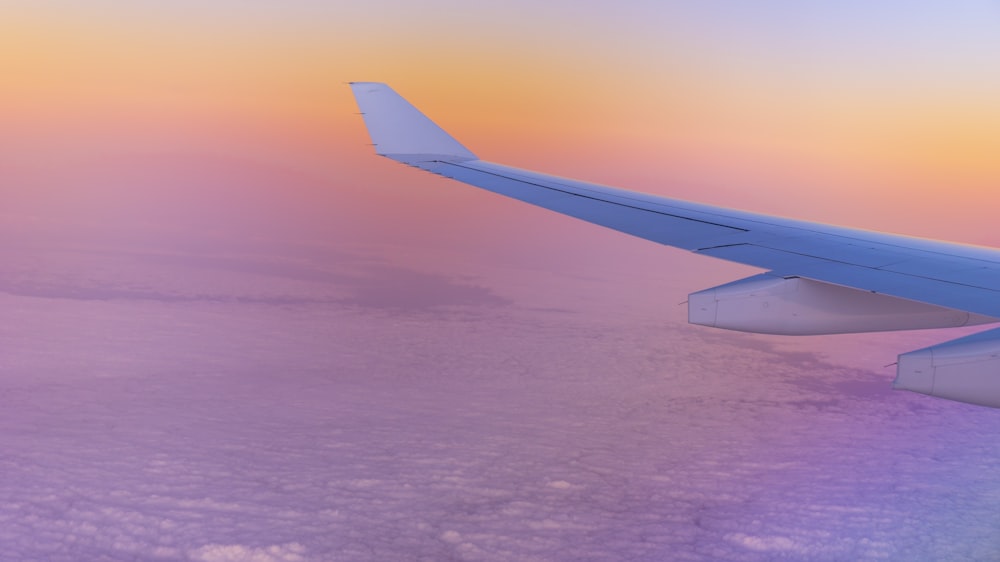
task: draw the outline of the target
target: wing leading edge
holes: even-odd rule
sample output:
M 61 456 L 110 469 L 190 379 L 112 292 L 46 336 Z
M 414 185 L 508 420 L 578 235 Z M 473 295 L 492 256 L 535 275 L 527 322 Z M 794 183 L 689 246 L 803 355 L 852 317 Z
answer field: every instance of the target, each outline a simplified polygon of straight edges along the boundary
M 792 329 L 768 333 L 831 333 L 955 326 L 996 321 L 1000 313 L 1000 250 L 824 225 L 656 196 L 553 176 L 482 161 L 384 83 L 356 82 L 350 84 L 378 154 L 417 168 L 638 237 L 701 254 L 768 270 L 766 276 L 776 280 L 802 279 L 817 282 L 803 292 L 801 283 L 775 290 L 762 297 L 756 276 L 726 295 L 753 294 L 752 298 L 773 298 L 774 294 L 798 294 L 788 316 L 816 315 L 817 299 L 843 303 L 845 298 L 868 304 L 878 294 L 893 312 L 893 322 L 868 321 L 863 312 L 872 307 L 859 303 L 860 316 L 845 329 L 796 332 Z M 941 319 L 928 322 L 916 318 L 930 315 Z M 811 300 L 794 303 L 808 292 Z M 996 402 L 1000 406 L 1000 385 L 998 381 Z M 995 338 L 1000 352 L 1000 331 Z M 822 283 L 837 286 L 825 290 Z

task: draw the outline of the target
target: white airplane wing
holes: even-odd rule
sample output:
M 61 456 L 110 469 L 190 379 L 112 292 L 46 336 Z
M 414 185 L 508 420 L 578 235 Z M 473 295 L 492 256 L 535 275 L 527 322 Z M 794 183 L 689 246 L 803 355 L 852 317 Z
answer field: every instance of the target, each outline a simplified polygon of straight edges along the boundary
M 689 318 L 692 323 L 759 333 L 818 334 L 947 327 L 994 322 L 1000 319 L 1000 250 L 812 223 L 694 203 L 547 175 L 482 161 L 385 84 L 354 81 L 351 85 L 377 154 L 417 168 L 635 236 L 709 256 L 765 269 L 766 273 L 690 295 Z M 900 356 L 895 387 L 967 402 L 1000 407 L 1000 333 L 1000 328 Z

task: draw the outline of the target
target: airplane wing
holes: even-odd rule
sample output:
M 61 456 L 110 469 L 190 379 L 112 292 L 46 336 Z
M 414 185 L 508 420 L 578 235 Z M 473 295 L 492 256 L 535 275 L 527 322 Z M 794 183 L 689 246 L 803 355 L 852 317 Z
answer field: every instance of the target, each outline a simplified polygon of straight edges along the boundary
M 760 333 L 815 334 L 961 326 L 1000 320 L 1000 250 L 806 222 L 679 200 L 546 175 L 481 160 L 384 83 L 352 82 L 352 88 L 377 153 L 404 164 L 619 231 L 700 254 L 766 269 L 766 273 L 690 295 L 689 318 L 693 323 Z M 895 387 L 958 400 L 1000 407 L 1000 329 L 900 356 Z M 988 362 L 989 376 L 980 372 L 953 365 Z M 994 394 L 984 399 L 983 384 Z

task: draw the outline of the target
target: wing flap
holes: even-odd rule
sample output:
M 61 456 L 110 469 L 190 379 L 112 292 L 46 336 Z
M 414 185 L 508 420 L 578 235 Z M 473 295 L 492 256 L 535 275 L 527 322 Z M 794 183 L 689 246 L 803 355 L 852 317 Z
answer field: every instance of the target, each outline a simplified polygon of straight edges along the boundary
M 985 316 L 1000 317 L 1000 293 L 994 290 L 890 271 L 816 257 L 745 244 L 704 250 L 697 253 L 771 270 L 773 274 L 785 277 L 796 276 L 874 292 L 945 307 L 972 312 Z

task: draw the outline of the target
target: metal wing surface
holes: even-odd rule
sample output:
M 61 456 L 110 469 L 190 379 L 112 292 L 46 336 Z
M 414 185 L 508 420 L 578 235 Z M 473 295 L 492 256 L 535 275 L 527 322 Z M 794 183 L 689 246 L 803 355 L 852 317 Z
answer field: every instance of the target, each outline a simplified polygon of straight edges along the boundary
M 1000 317 L 1000 250 L 779 218 L 619 189 L 528 171 L 480 160 L 385 84 L 357 82 L 351 84 L 378 154 L 433 173 L 648 240 L 710 256 L 765 269 L 782 276 L 798 276 L 993 317 Z

